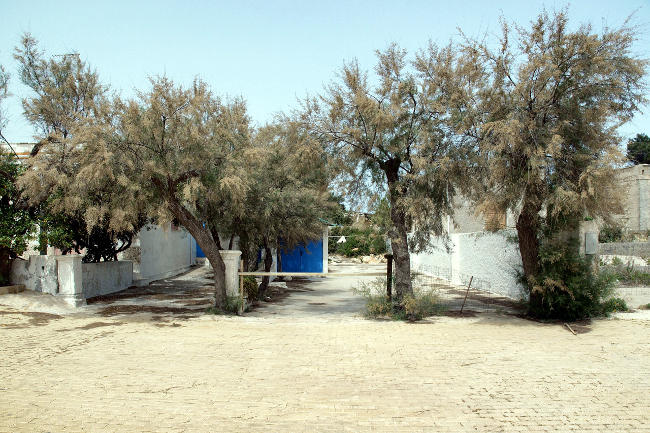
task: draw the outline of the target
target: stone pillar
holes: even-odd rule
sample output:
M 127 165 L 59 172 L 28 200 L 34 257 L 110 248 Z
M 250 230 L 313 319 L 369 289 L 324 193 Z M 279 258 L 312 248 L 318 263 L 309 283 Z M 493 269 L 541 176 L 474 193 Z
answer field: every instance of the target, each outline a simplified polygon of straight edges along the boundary
M 323 234 L 323 267 L 322 272 L 324 273 L 328 273 L 328 254 L 329 232 L 329 227 L 325 227 Z
M 228 296 L 239 296 L 239 278 L 238 274 L 239 270 L 241 251 L 237 250 L 219 250 L 220 254 L 225 264 L 225 272 L 226 292 Z
M 58 271 L 59 296 L 63 297 L 66 302 L 72 306 L 77 307 L 81 305 L 85 305 L 85 298 L 83 293 L 82 280 L 82 256 L 78 255 L 63 255 L 61 256 L 56 256 Z

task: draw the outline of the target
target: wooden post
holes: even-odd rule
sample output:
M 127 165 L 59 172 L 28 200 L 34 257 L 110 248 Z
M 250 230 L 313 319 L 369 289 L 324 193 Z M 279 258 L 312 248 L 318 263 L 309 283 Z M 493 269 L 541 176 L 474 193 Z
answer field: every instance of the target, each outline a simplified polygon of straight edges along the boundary
M 392 269 L 393 255 L 391 254 L 386 254 L 385 257 L 387 260 L 387 297 L 390 302 L 392 299 Z
M 471 284 L 473 280 L 473 276 L 471 276 L 467 289 L 465 297 L 463 303 L 461 307 L 460 313 L 462 314 L 463 310 L 468 294 Z
M 244 276 L 240 274 L 239 278 L 240 300 L 239 316 L 240 315 L 242 315 L 244 310 Z M 244 272 L 244 261 L 240 259 L 240 272 Z

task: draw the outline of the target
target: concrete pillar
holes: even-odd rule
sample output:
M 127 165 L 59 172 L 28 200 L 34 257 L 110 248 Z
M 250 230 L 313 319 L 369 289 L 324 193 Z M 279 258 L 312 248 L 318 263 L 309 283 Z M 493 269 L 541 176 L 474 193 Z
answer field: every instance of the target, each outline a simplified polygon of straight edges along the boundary
M 220 253 L 225 265 L 225 271 L 226 291 L 228 296 L 239 296 L 239 278 L 238 274 L 239 270 L 241 251 L 237 250 L 219 250 Z
M 83 292 L 82 279 L 82 256 L 78 255 L 62 255 L 56 257 L 58 272 L 58 277 L 59 295 L 69 304 L 75 307 L 86 304 Z
M 323 234 L 323 267 L 322 272 L 324 273 L 328 273 L 328 251 L 329 227 L 325 227 Z

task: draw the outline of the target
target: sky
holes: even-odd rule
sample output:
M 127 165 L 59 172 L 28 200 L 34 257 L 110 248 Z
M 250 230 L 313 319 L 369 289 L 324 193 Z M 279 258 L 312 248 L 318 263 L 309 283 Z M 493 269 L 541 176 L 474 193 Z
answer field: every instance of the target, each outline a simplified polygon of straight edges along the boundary
M 30 32 L 49 56 L 76 52 L 98 72 L 102 81 L 123 97 L 133 97 L 136 91 L 149 89 L 148 77 L 164 75 L 185 86 L 197 76 L 206 81 L 216 95 L 242 97 L 247 101 L 249 113 L 254 123 L 260 125 L 272 120 L 274 114 L 296 108 L 298 98 L 319 93 L 335 77 L 343 62 L 357 59 L 362 68 L 371 69 L 375 62 L 375 50 L 386 48 L 392 41 L 413 53 L 427 45 L 429 40 L 442 45 L 453 39 L 458 40 L 459 28 L 469 36 L 495 36 L 499 31 L 499 16 L 525 25 L 545 7 L 552 11 L 568 6 L 566 2 L 525 0 L 505 1 L 382 1 L 329 0 L 316 2 L 302 1 L 137 1 L 54 1 L 0 0 L 0 63 L 12 76 L 9 86 L 10 95 L 3 108 L 8 121 L 3 133 L 10 142 L 33 142 L 34 129 L 23 117 L 21 99 L 31 95 L 29 89 L 19 82 L 17 62 L 11 56 L 23 33 Z M 633 23 L 640 25 L 641 33 L 634 50 L 641 57 L 650 58 L 650 0 L 574 0 L 567 8 L 573 26 L 589 21 L 597 31 L 605 24 L 611 27 L 619 26 L 634 12 Z M 650 106 L 619 130 L 625 139 L 639 132 L 650 134 Z

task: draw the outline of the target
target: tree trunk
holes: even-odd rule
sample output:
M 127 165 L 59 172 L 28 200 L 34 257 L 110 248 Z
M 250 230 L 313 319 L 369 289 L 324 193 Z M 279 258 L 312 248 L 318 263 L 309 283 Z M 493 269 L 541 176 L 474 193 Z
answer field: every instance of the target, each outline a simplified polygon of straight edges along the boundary
M 168 197 L 167 201 L 171 212 L 174 216 L 190 233 L 194 238 L 206 256 L 212 266 L 214 272 L 215 298 L 214 306 L 219 309 L 223 310 L 226 306 L 226 300 L 227 298 L 225 280 L 225 264 L 219 252 L 218 246 L 209 229 L 193 215 L 174 197 Z
M 265 255 L 264 262 L 264 272 L 270 272 L 272 266 L 273 258 L 271 249 L 268 245 L 268 241 L 264 241 L 264 246 Z M 266 293 L 270 279 L 270 276 L 264 276 L 260 285 L 258 289 L 258 295 L 259 299 L 263 299 Z
M 394 260 L 394 275 L 395 299 L 398 303 L 406 296 L 413 295 L 410 270 L 410 255 L 408 246 L 406 216 L 398 203 L 401 193 L 399 189 L 398 180 L 399 161 L 391 162 L 390 160 L 386 165 L 385 171 L 387 178 L 389 189 L 389 198 L 391 207 L 390 212 L 391 221 L 393 226 L 389 233 Z
M 8 248 L 4 247 L 0 247 L 0 285 L 10 284 L 10 276 L 13 259 L 11 252 Z
M 529 282 L 537 277 L 539 270 L 539 247 L 540 249 L 538 234 L 540 221 L 539 220 L 539 213 L 541 206 L 525 198 L 522 210 L 517 220 L 516 226 L 518 237 L 518 243 L 523 266 L 524 274 L 526 278 L 528 287 L 531 288 Z M 529 291 L 529 304 L 533 309 L 537 306 L 541 306 L 543 293 Z

